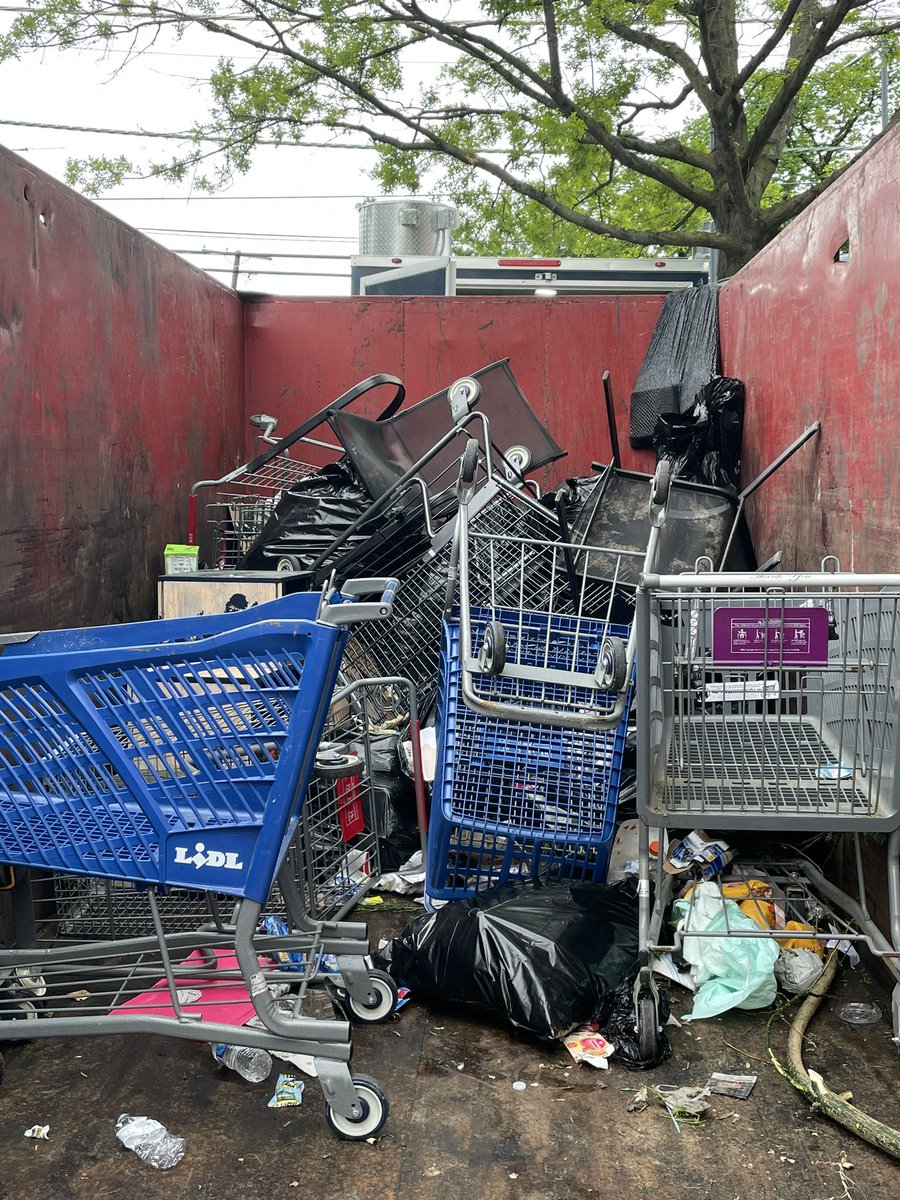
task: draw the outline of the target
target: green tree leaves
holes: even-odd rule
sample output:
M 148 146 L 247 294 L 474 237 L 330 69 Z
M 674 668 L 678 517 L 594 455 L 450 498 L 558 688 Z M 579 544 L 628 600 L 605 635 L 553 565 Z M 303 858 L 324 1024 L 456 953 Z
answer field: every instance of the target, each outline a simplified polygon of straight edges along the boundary
M 760 0 L 750 7 L 731 0 L 590 0 L 481 0 L 480 6 L 440 5 L 424 0 L 321 0 L 304 7 L 294 0 L 174 0 L 150 4 L 136 0 L 39 0 L 0 42 L 0 60 L 45 46 L 123 43 L 136 55 L 163 30 L 201 29 L 235 56 L 224 55 L 210 75 L 211 113 L 174 159 L 142 168 L 175 180 L 186 174 L 208 188 L 248 168 L 259 141 L 365 139 L 379 151 L 372 184 L 389 193 L 429 191 L 451 196 L 464 217 L 456 245 L 469 252 L 562 254 L 685 253 L 705 244 L 719 250 L 726 273 L 744 262 L 879 133 L 882 62 L 892 87 L 897 73 L 897 20 L 881 16 L 876 0 Z M 96 192 L 110 186 L 134 169 L 124 157 L 72 163 L 69 177 Z

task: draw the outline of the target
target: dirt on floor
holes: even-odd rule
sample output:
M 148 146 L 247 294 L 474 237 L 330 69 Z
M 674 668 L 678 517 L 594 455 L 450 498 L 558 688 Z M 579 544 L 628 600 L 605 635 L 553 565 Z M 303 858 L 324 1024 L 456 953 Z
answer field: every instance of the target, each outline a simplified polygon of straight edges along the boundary
M 718 1200 L 894 1200 L 900 1192 L 899 1164 L 821 1116 L 774 1070 L 767 1057 L 764 1034 L 768 1013 L 734 1013 L 692 1025 L 669 1026 L 673 1057 L 654 1072 L 629 1072 L 613 1056 L 608 1071 L 574 1065 L 564 1048 L 529 1041 L 475 1015 L 414 999 L 389 1024 L 356 1028 L 353 1069 L 376 1079 L 390 1098 L 390 1119 L 375 1144 L 340 1142 L 325 1124 L 323 1099 L 315 1081 L 307 1080 L 302 1108 L 267 1108 L 276 1077 L 256 1086 L 215 1065 L 207 1045 L 149 1037 L 42 1039 L 4 1048 L 7 1076 L 0 1094 L 0 1199 L 101 1200 L 114 1197 L 174 1200 L 207 1196 L 225 1200 L 307 1197 L 324 1200 L 564 1200 L 644 1194 Z M 844 968 L 810 1029 L 804 1056 L 837 1092 L 851 1090 L 860 1108 L 892 1125 L 900 1125 L 899 1059 L 891 1040 L 888 996 L 863 969 Z M 699 1124 L 675 1124 L 654 1098 L 642 1111 L 628 1111 L 638 1088 L 662 1083 L 704 1085 L 713 1071 L 759 1076 L 748 1100 L 714 1097 L 712 1109 Z M 169 1171 L 155 1171 L 116 1142 L 116 1120 L 122 1112 L 150 1115 L 187 1140 L 183 1162 Z M 840 1022 L 834 1010 L 845 1000 L 877 999 L 885 1018 L 862 1033 Z M 395 903 L 369 920 L 373 940 L 401 929 L 414 909 Z M 670 994 L 676 1018 L 690 1010 L 690 994 L 674 986 Z M 23 1133 L 34 1124 L 49 1125 L 49 1141 L 28 1140 Z M 778 1022 L 774 1048 L 783 1050 L 785 1023 Z

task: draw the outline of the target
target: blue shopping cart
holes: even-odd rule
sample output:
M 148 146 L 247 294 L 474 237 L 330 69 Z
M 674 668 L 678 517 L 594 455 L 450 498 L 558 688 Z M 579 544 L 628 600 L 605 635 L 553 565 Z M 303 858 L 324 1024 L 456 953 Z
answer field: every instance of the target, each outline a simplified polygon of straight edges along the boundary
M 428 895 L 435 899 L 458 899 L 508 879 L 550 875 L 604 881 L 614 827 L 626 732 L 627 708 L 618 723 L 608 730 L 587 731 L 485 716 L 463 703 L 459 620 L 456 613 L 444 623 L 441 688 L 438 706 L 438 752 L 428 842 Z M 507 640 L 507 650 L 523 665 L 544 646 L 541 615 L 477 609 L 472 611 L 470 652 L 481 642 L 491 617 L 505 616 L 513 629 L 521 618 L 529 623 L 530 639 Z M 583 622 L 579 641 L 592 642 L 598 649 L 606 636 L 627 636 L 627 630 L 601 621 Z M 514 679 L 498 677 L 498 691 L 509 694 L 516 686 Z M 575 624 L 573 619 L 560 619 L 560 624 Z
M 382 979 L 367 971 L 364 924 L 311 922 L 287 938 L 258 933 L 262 910 L 299 819 L 350 625 L 391 616 L 396 580 L 349 581 L 343 594 L 283 598 L 258 612 L 10 638 L 0 659 L 0 860 L 15 867 L 47 869 L 147 888 L 156 936 L 37 949 L 0 950 L 0 1039 L 97 1033 L 156 1033 L 312 1055 L 325 1096 L 327 1119 L 341 1137 L 372 1137 L 387 1117 L 387 1100 L 374 1081 L 349 1074 L 350 1040 L 347 1021 L 304 1017 L 302 1000 L 314 974 L 280 971 L 284 951 L 303 954 L 308 965 L 334 953 L 355 1012 L 380 1021 L 393 1010 Z M 165 934 L 154 893 L 173 887 L 235 897 L 234 923 Z M 24 993 L 35 1017 L 52 1010 L 44 1019 L 20 1021 Z M 256 1026 L 222 1016 L 248 1007 Z M 188 998 L 206 990 L 216 993 L 193 1012 Z
M 462 459 L 453 556 L 459 603 L 445 618 L 441 685 L 438 702 L 438 753 L 428 845 L 426 893 L 432 899 L 456 899 L 516 877 L 557 876 L 605 880 L 615 821 L 632 690 L 634 642 L 630 629 L 611 622 L 616 580 L 634 552 L 605 551 L 618 560 L 611 584 L 595 582 L 587 566 L 596 548 L 557 537 L 552 539 L 482 531 L 470 523 L 468 507 L 473 491 L 475 450 L 468 448 Z M 654 481 L 651 492 L 651 535 L 642 562 L 653 565 L 665 510 L 667 479 L 664 469 Z M 474 604 L 470 578 L 474 562 L 479 576 L 478 602 Z

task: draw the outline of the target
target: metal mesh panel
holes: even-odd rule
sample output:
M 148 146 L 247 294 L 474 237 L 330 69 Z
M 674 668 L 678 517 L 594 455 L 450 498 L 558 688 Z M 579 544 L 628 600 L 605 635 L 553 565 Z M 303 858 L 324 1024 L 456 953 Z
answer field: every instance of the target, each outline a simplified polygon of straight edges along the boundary
M 602 732 L 585 732 L 490 718 L 475 713 L 461 701 L 458 626 L 447 622 L 443 677 L 438 706 L 439 750 L 428 842 L 428 894 L 449 900 L 516 876 L 545 874 L 604 880 L 613 832 L 625 737 L 625 717 L 617 728 Z
M 342 666 L 350 679 L 397 674 L 411 680 L 416 686 L 420 713 L 424 717 L 434 705 L 439 675 L 441 626 L 444 614 L 452 551 L 448 540 L 437 552 L 404 575 L 395 601 L 391 623 L 379 628 L 360 626 L 350 634 Z M 476 546 L 471 555 L 471 591 L 474 603 L 485 602 L 493 594 L 518 604 L 520 597 L 529 602 L 522 607 L 541 608 L 550 582 L 549 565 L 536 550 L 532 560 L 520 555 L 518 547 L 509 546 L 505 558 L 492 545 L 482 553 Z M 559 538 L 559 528 L 552 515 L 537 508 L 512 490 L 502 488 L 486 499 L 471 516 L 470 529 L 485 535 L 515 535 L 544 540 Z M 382 720 L 398 720 L 404 717 L 403 698 L 386 691 L 382 696 L 370 694 L 369 701 Z
M 272 513 L 282 493 L 300 479 L 316 473 L 319 468 L 280 455 L 253 472 L 241 473 L 216 486 L 214 497 L 205 506 L 206 522 L 212 532 L 213 548 L 213 562 L 218 569 L 233 569 L 238 566 Z

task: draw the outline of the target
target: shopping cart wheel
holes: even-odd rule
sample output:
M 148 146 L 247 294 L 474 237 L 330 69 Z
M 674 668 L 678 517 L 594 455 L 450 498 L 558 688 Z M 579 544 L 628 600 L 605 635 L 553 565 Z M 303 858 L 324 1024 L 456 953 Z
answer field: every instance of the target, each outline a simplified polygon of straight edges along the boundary
M 664 459 L 658 462 L 652 481 L 651 496 L 651 506 L 661 506 L 665 504 L 669 495 L 671 480 L 671 470 L 669 461 Z
M 471 377 L 462 377 L 454 382 L 448 390 L 447 395 L 454 421 L 457 422 L 466 416 L 476 404 L 481 395 L 481 385 L 477 380 Z
M 336 779 L 361 775 L 363 770 L 363 761 L 361 757 L 340 743 L 321 742 L 318 747 L 314 764 L 314 775 L 319 778 Z
M 502 675 L 506 662 L 506 647 L 505 630 L 499 622 L 490 622 L 485 629 L 483 639 L 478 654 L 478 665 L 482 673 L 497 676 Z
M 29 1022 L 40 1018 L 43 1008 L 43 1001 L 18 998 L 4 1001 L 2 1020 L 24 1021 Z M 32 1039 L 15 1039 L 21 1044 Z
M 503 454 L 508 466 L 505 477 L 511 482 L 526 473 L 530 465 L 532 458 L 531 452 L 526 446 L 514 445 Z
M 384 1023 L 393 1016 L 399 997 L 396 983 L 390 975 L 374 968 L 368 972 L 369 983 L 377 998 L 370 1004 L 362 1003 L 347 992 L 345 1002 L 349 1017 L 361 1023 Z
M 301 571 L 302 567 L 301 560 L 295 556 L 289 555 L 284 555 L 279 557 L 276 563 L 276 572 L 280 573 Z
M 641 992 L 638 996 L 636 1006 L 636 1029 L 639 1053 L 641 1062 L 646 1063 L 651 1063 L 655 1061 L 659 1052 L 659 1022 L 656 998 L 653 992 L 648 989 Z
M 464 450 L 461 460 L 459 479 L 462 484 L 470 484 L 474 481 L 478 463 L 479 445 L 474 439 L 469 439 Z
M 330 1127 L 341 1138 L 347 1140 L 363 1140 L 375 1136 L 383 1128 L 390 1110 L 387 1097 L 375 1081 L 366 1076 L 354 1075 L 352 1079 L 362 1111 L 360 1117 L 355 1120 L 343 1116 L 326 1103 L 325 1116 Z
M 598 686 L 605 692 L 618 692 L 622 690 L 626 680 L 627 666 L 627 657 L 625 645 L 620 638 L 612 637 L 603 640 L 597 665 L 596 676 Z

